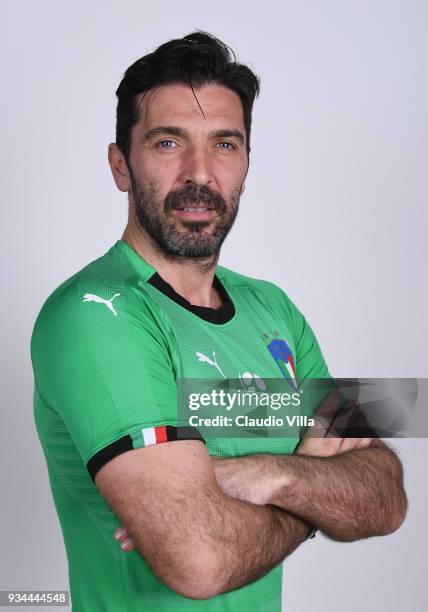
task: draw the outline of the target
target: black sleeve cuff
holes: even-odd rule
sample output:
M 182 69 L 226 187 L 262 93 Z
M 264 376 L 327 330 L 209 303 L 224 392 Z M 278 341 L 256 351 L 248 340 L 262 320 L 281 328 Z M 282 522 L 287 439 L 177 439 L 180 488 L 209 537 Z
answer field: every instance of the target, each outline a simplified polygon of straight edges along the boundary
M 133 434 L 127 434 L 98 451 L 89 459 L 86 466 L 93 481 L 95 481 L 95 476 L 101 467 L 115 457 L 124 452 L 134 449 L 166 442 L 182 440 L 201 440 L 205 445 L 205 441 L 196 427 L 176 427 L 167 425 L 158 427 L 142 429 L 138 433 L 138 437 Z M 140 433 L 146 431 L 150 431 L 151 435 L 151 441 L 144 443 L 145 437 Z

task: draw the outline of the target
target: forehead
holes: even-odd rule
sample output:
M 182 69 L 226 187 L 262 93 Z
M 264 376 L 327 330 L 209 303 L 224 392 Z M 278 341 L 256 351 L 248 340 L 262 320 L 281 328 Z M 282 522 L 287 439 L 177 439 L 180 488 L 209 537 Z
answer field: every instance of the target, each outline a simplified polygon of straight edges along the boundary
M 242 104 L 238 94 L 226 87 L 216 84 L 207 84 L 194 89 L 194 93 L 189 85 L 182 83 L 175 83 L 157 87 L 137 96 L 137 104 L 141 103 L 139 109 L 139 120 L 135 128 L 145 131 L 156 125 L 173 125 L 178 121 L 185 124 L 199 126 L 205 120 L 205 124 L 214 122 L 222 127 L 243 128 L 243 113 Z

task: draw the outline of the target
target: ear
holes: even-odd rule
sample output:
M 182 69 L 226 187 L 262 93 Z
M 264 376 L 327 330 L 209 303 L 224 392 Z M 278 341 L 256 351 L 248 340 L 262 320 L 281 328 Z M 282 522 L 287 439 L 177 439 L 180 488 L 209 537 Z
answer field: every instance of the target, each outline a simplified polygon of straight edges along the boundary
M 108 149 L 108 159 L 115 183 L 118 189 L 123 192 L 129 192 L 131 189 L 131 182 L 127 165 L 122 152 L 115 143 L 110 143 Z

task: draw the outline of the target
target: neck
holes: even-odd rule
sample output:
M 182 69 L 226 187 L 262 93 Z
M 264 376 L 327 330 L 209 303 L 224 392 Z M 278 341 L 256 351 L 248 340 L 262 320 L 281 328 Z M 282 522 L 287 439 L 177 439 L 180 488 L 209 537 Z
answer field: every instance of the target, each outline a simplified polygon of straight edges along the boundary
M 148 264 L 152 266 L 165 281 L 170 284 L 177 293 L 194 305 L 215 308 L 219 308 L 222 303 L 219 293 L 212 287 L 218 258 L 207 258 L 199 259 L 189 258 L 177 259 L 169 257 L 154 247 L 148 235 L 140 229 L 129 223 L 125 229 L 121 239 L 127 242 Z

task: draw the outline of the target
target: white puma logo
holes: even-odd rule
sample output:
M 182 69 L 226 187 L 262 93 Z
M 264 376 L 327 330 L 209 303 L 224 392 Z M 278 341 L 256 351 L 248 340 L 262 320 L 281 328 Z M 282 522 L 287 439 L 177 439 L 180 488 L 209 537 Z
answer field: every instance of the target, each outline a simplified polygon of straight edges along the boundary
M 196 351 L 196 357 L 197 355 L 199 361 L 201 362 L 205 362 L 215 367 L 226 380 L 226 377 L 217 362 L 215 351 L 212 351 L 213 356 L 214 360 L 212 360 L 208 357 L 202 353 L 198 351 Z
M 112 301 L 117 297 L 121 295 L 122 294 L 118 293 L 114 294 L 112 298 L 109 300 L 104 299 L 98 296 L 98 295 L 88 293 L 86 294 L 85 294 L 83 298 L 83 302 L 88 302 L 93 301 L 98 303 L 102 303 L 104 304 L 113 312 L 114 316 L 117 316 L 117 313 L 112 304 Z

